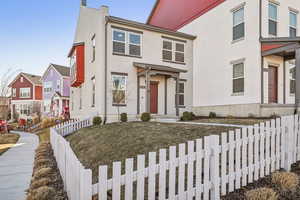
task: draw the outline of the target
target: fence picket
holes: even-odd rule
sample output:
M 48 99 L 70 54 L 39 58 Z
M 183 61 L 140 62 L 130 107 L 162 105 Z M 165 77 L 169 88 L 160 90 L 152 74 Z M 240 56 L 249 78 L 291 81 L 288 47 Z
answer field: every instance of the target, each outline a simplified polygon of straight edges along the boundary
M 236 173 L 235 180 L 235 189 L 240 189 L 241 181 L 241 130 L 239 129 L 238 128 L 235 132 L 236 149 L 235 150 L 235 175 Z
M 176 146 L 171 146 L 169 149 L 169 192 L 168 199 L 174 199 L 175 197 L 175 188 L 176 180 L 175 182 L 176 174 Z
M 229 144 L 228 146 L 227 137 L 227 133 L 222 133 L 221 136 L 221 141 L 222 139 L 221 145 L 222 143 L 221 150 L 221 193 L 222 195 L 226 195 L 227 185 L 228 181 L 227 176 L 227 155 Z
M 242 186 L 246 186 L 247 184 L 247 173 L 248 175 L 247 168 L 247 143 L 248 145 L 247 138 L 247 128 L 242 128 Z
M 184 199 L 185 193 L 185 148 L 186 150 L 185 144 L 179 144 L 179 159 L 178 176 L 178 195 L 179 199 Z
M 144 198 L 144 184 L 145 180 L 144 175 L 145 177 L 144 173 L 145 163 L 145 156 L 143 155 L 139 155 L 137 158 L 137 171 L 138 169 L 137 174 L 137 200 L 143 200 Z
M 210 137 L 204 137 L 204 163 L 203 184 L 203 198 L 204 200 L 208 200 L 209 198 L 210 182 L 209 178 L 210 170 Z
M 112 200 L 120 200 L 121 194 L 121 162 L 114 162 L 113 165 L 113 177 L 112 182 L 113 186 L 112 187 Z
M 193 192 L 194 174 L 193 172 L 194 168 L 194 162 L 193 158 L 194 154 L 194 141 L 189 141 L 188 144 L 188 169 L 187 178 L 188 176 L 187 183 L 187 198 L 188 200 L 192 200 L 193 198 Z M 218 176 L 219 178 L 219 173 Z
M 132 192 L 133 194 L 133 161 L 134 161 L 131 157 L 130 159 L 126 159 L 125 164 L 126 169 L 125 170 L 126 177 L 125 180 L 126 178 L 125 187 L 125 200 L 131 200 L 133 197 Z
M 106 166 L 99 166 L 99 174 L 98 179 L 99 177 L 98 192 L 98 200 L 106 200 L 107 198 L 107 187 L 108 189 L 107 182 L 107 173 L 108 167 Z
M 197 139 L 196 142 L 196 198 L 197 200 L 201 198 L 202 190 L 202 162 L 203 154 L 202 143 L 202 139 Z
M 211 168 L 211 174 L 210 172 L 212 185 L 211 194 L 211 200 L 219 200 L 220 198 L 220 187 L 219 172 L 220 168 L 219 167 L 219 136 L 215 135 L 211 136 L 210 137 L 210 145 L 212 145 L 212 149 Z
M 234 133 L 233 131 L 229 131 L 229 173 L 228 171 L 229 179 L 229 192 L 233 192 L 234 190 L 234 178 L 235 180 L 234 171 L 234 154 L 235 144 L 234 137 Z
M 247 128 L 248 132 L 248 183 L 252 183 L 253 181 L 253 175 L 255 166 L 254 165 L 254 156 L 253 158 L 254 153 L 253 149 L 254 143 L 253 128 L 254 127 L 250 126 Z
M 155 173 L 156 165 L 156 153 L 154 152 L 150 152 L 149 155 L 149 169 L 148 186 L 148 200 L 155 200 L 156 183 L 156 177 Z
M 166 197 L 166 149 L 161 149 L 159 153 L 159 167 L 160 165 L 159 172 L 159 200 L 164 200 Z
M 271 162 L 270 149 L 270 135 L 271 137 L 270 123 L 268 120 L 265 124 L 265 135 L 264 133 L 265 137 L 265 174 L 268 175 L 270 174 L 270 166 Z
M 260 139 L 259 154 L 259 158 L 260 162 L 259 160 L 260 176 L 258 177 L 263 178 L 265 174 L 265 125 L 264 123 L 260 123 L 260 129 L 259 127 L 260 134 L 259 132 Z

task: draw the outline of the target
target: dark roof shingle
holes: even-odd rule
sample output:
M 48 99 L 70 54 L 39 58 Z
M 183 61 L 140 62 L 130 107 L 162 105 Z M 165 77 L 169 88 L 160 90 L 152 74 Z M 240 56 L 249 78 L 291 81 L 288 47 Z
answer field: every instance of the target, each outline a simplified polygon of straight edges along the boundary
M 41 76 L 30 74 L 21 72 L 23 73 L 20 74 L 26 77 L 26 78 L 32 82 L 37 85 L 42 85 L 41 78 Z
M 63 76 L 70 76 L 70 68 L 65 66 L 54 64 L 50 64 Z

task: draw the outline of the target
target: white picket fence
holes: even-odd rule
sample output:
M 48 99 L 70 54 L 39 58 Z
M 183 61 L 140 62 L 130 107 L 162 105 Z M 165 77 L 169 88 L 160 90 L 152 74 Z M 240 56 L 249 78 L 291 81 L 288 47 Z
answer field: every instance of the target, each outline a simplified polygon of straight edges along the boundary
M 133 158 L 125 159 L 125 173 L 122 173 L 122 162 L 113 162 L 113 173 L 112 177 L 108 177 L 108 166 L 99 166 L 99 183 L 92 185 L 91 170 L 83 168 L 71 149 L 69 144 L 57 132 L 62 131 L 59 129 L 52 129 L 51 140 L 55 150 L 55 154 L 70 199 L 90 200 L 93 195 L 98 195 L 98 200 L 108 200 L 106 199 L 118 200 L 122 199 L 129 200 L 133 199 L 164 200 L 179 200 L 206 199 L 219 200 L 221 195 L 225 195 L 250 183 L 268 175 L 278 169 L 283 168 L 290 172 L 292 164 L 300 160 L 300 149 L 299 118 L 297 114 L 294 116 L 287 116 L 256 125 L 217 135 L 208 136 L 194 141 L 188 141 L 187 144 L 179 144 L 179 148 L 172 146 L 168 149 L 161 149 L 158 154 L 155 152 L 150 152 L 146 159 L 146 155 L 137 155 L 136 166 Z

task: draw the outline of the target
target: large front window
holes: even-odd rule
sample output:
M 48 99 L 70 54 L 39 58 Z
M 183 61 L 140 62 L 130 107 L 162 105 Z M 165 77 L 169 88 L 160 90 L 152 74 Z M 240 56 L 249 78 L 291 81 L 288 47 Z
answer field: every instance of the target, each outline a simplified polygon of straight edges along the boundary
M 233 12 L 233 39 L 234 41 L 240 39 L 244 38 L 245 34 L 245 30 L 244 15 L 244 7 L 241 8 Z
M 52 82 L 45 82 L 44 85 L 44 92 L 47 93 L 51 92 L 52 90 Z
M 20 111 L 21 115 L 24 115 L 29 116 L 31 114 L 31 110 L 32 106 L 28 104 L 24 104 L 20 105 Z
M 240 63 L 238 64 L 234 64 L 233 67 L 233 92 L 234 94 L 243 93 L 244 91 L 244 63 Z
M 163 61 L 171 61 L 180 63 L 184 63 L 185 61 L 185 56 L 184 51 L 185 53 L 185 47 L 184 43 L 170 40 L 163 40 L 163 46 L 162 55 Z
M 273 36 L 277 36 L 278 22 L 278 6 L 275 4 L 270 2 L 269 5 L 269 34 Z
M 127 76 L 123 75 L 112 75 L 112 88 L 113 104 L 116 105 L 126 105 L 126 94 L 127 80 Z
M 31 92 L 31 89 L 29 88 L 20 88 L 20 98 L 30 98 L 31 97 L 31 93 L 30 95 Z
M 135 56 L 141 56 L 141 36 L 140 34 L 116 29 L 117 30 L 113 30 L 113 53 L 117 54 Z
M 297 35 L 297 14 L 294 12 L 290 11 L 290 23 L 289 27 L 290 37 L 296 37 Z

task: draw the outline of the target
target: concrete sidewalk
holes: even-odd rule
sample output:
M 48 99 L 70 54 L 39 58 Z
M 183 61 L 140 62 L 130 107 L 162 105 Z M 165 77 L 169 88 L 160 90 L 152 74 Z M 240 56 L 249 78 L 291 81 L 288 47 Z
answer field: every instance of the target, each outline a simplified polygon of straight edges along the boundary
M 32 174 L 34 158 L 35 152 L 34 152 L 38 145 L 39 141 L 37 136 L 33 134 L 22 132 L 13 132 L 19 134 L 20 136 L 19 140 L 17 144 L 2 155 L 0 157 L 0 198 L 4 200 L 25 200 L 26 196 L 25 190 L 29 188 L 29 186 Z

